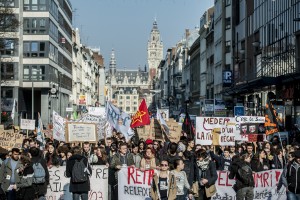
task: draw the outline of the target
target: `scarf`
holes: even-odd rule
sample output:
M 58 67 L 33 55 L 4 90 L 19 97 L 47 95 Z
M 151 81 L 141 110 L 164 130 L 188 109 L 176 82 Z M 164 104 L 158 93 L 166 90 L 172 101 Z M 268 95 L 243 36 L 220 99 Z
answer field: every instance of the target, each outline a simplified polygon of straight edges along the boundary
M 197 165 L 201 170 L 202 171 L 206 171 L 208 169 L 209 163 L 210 161 L 208 156 L 207 158 L 206 158 L 201 161 L 197 161 Z

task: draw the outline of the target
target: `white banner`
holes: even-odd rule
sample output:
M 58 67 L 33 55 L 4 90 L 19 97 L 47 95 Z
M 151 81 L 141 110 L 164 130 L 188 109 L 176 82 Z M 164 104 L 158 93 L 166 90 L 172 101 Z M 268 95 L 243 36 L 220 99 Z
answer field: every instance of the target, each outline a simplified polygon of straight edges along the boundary
M 144 173 L 137 169 L 129 167 L 130 168 L 123 168 L 119 171 L 118 178 L 118 182 L 119 186 L 118 189 L 119 199 L 142 200 L 149 196 L 154 170 L 146 170 Z M 284 186 L 277 192 L 277 185 L 279 181 L 282 171 L 283 170 L 271 170 L 255 173 L 253 174 L 254 178 L 255 187 L 254 188 L 254 200 L 261 200 L 265 199 L 276 200 L 286 200 L 286 194 Z M 228 178 L 229 172 L 225 171 L 217 171 L 218 175 L 218 179 L 215 184 L 217 190 L 216 194 L 211 199 L 232 199 L 232 200 L 236 199 L 236 193 L 233 188 L 236 180 Z
M 89 115 L 100 116 L 105 116 L 105 107 L 88 107 L 88 113 Z
M 234 146 L 235 136 L 240 133 L 236 126 L 236 122 L 234 117 L 197 117 L 196 120 L 196 144 L 207 145 L 211 145 L 213 144 L 213 140 L 219 143 L 219 145 L 224 145 L 233 144 Z
M 58 112 L 53 111 L 53 138 L 59 141 L 65 141 L 65 126 L 66 120 L 57 113 Z
M 276 200 L 283 200 L 287 199 L 286 196 L 285 188 L 283 186 L 278 192 L 277 189 L 277 185 L 279 181 L 282 170 L 276 170 L 271 170 L 255 173 L 253 174 L 254 178 L 255 185 L 254 192 L 254 200 L 261 200 L 265 199 Z M 211 198 L 214 199 L 236 199 L 236 193 L 233 189 L 233 185 L 235 184 L 235 180 L 232 180 L 228 178 L 229 172 L 223 171 L 218 171 L 218 179 L 216 183 L 217 193 Z
M 143 171 L 143 172 L 136 168 L 132 167 L 123 167 L 118 173 L 118 195 L 119 199 L 128 200 L 126 199 L 133 200 L 145 200 L 145 198 L 150 196 L 150 189 L 153 177 L 154 171 L 155 170 L 147 170 Z
M 35 120 L 23 119 L 21 119 L 21 126 L 20 124 L 21 128 L 21 129 L 30 130 L 35 130 Z
M 46 198 L 48 200 L 59 200 L 57 199 L 67 200 L 72 199 L 72 193 L 69 192 L 70 179 L 65 177 L 65 167 L 53 167 L 49 169 L 50 179 L 50 184 L 47 191 Z M 98 165 L 94 165 L 93 168 L 92 176 L 90 178 L 90 182 L 91 190 L 89 191 L 88 198 L 90 200 L 107 200 L 108 198 L 108 168 L 105 166 Z

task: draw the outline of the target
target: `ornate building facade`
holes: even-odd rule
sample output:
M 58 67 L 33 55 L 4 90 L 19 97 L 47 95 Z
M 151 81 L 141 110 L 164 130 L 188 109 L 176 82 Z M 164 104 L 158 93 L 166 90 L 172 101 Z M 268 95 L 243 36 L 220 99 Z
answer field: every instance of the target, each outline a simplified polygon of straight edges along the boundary
M 147 50 L 148 52 L 147 60 L 149 69 L 148 72 L 146 65 L 144 69 L 139 67 L 135 70 L 123 68 L 124 69 L 117 68 L 117 63 L 114 49 L 112 51 L 109 65 L 109 69 L 106 73 L 106 84 L 105 88 L 106 100 L 111 102 L 118 107 L 127 113 L 134 114 L 137 110 L 142 99 L 145 98 L 148 106 L 151 104 L 153 95 L 156 95 L 150 89 L 151 81 L 156 75 L 157 70 L 159 64 L 163 57 L 163 46 L 161 40 L 159 31 L 157 27 L 157 23 L 155 19 L 151 32 Z

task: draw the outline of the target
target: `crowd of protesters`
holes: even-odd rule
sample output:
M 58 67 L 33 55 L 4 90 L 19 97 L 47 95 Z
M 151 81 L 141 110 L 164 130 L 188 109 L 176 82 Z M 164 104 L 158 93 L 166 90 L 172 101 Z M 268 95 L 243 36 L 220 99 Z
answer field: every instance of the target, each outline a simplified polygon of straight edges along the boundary
M 69 191 L 73 193 L 73 199 L 87 200 L 91 184 L 88 178 L 77 182 L 72 171 L 76 164 L 82 161 L 87 168 L 87 175 L 91 174 L 93 165 L 106 165 L 109 169 L 109 200 L 118 200 L 118 186 L 117 173 L 123 167 L 136 167 L 142 171 L 151 169 L 155 170 L 150 193 L 151 200 L 161 200 L 210 199 L 216 192 L 215 184 L 218 178 L 217 170 L 229 171 L 229 179 L 236 179 L 236 184 L 232 187 L 236 192 L 236 199 L 253 199 L 255 186 L 252 173 L 275 169 L 284 169 L 278 185 L 278 190 L 285 186 L 288 199 L 300 199 L 300 145 L 295 140 L 290 146 L 275 136 L 271 141 L 248 143 L 238 143 L 234 146 L 203 146 L 195 143 L 193 139 L 182 136 L 179 142 L 165 142 L 157 140 L 132 138 L 128 143 L 121 134 L 114 133 L 113 137 L 100 140 L 97 144 L 83 143 L 67 143 L 49 140 L 42 147 L 40 142 L 30 138 L 24 139 L 22 149 L 14 148 L 10 151 L 1 154 L 0 165 L 0 181 L 1 185 L 0 198 L 9 200 L 22 199 L 26 200 L 39 199 L 45 199 L 49 182 L 49 169 L 60 166 L 66 166 L 66 176 L 71 178 Z M 35 173 L 38 166 L 42 167 L 42 179 L 38 179 Z

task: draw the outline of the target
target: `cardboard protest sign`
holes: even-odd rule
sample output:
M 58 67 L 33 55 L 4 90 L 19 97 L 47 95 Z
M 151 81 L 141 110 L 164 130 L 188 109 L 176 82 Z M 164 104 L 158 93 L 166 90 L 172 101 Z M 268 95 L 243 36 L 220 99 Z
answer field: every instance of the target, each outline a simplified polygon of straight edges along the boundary
M 231 117 L 197 117 L 196 120 L 196 144 L 207 145 L 213 145 L 211 144 L 220 145 L 234 145 L 235 143 L 235 138 L 239 133 L 239 129 L 237 129 L 236 125 L 235 118 Z
M 150 189 L 153 177 L 154 171 L 155 170 L 146 170 L 142 172 L 138 168 L 130 167 L 123 167 L 118 173 L 118 195 L 119 199 L 141 200 L 145 200 L 146 198 L 150 196 Z
M 20 124 L 21 128 L 21 129 L 30 130 L 35 130 L 35 120 L 23 119 L 21 119 L 21 126 Z
M 105 135 L 105 127 L 108 122 L 107 121 L 106 117 L 104 116 L 100 116 L 100 115 L 98 116 L 87 114 L 85 115 L 81 118 L 78 120 L 76 121 L 81 122 L 88 123 L 92 123 L 96 124 L 97 128 L 97 132 L 99 140 L 100 139 L 104 139 Z
M 171 142 L 178 142 L 180 139 L 182 128 L 182 126 L 172 118 L 169 118 L 169 121 L 166 122 L 169 128 L 169 133 L 168 137 Z
M 23 139 L 23 135 L 22 135 L 18 133 L 14 133 L 14 130 L 0 130 L 0 146 L 5 149 L 9 150 L 13 148 L 20 148 L 22 147 Z
M 143 138 L 145 140 L 149 138 L 155 138 L 154 123 L 154 119 L 151 119 L 150 125 L 146 125 L 141 127 L 137 127 L 136 129 L 139 136 L 139 138 Z
M 66 141 L 69 142 L 86 142 L 84 141 L 93 142 L 98 142 L 98 136 L 96 132 L 96 125 L 92 123 L 82 123 L 70 122 L 65 126 L 67 126 L 66 133 Z
M 46 199 L 54 200 L 55 199 L 63 199 L 67 200 L 68 199 L 72 199 L 72 193 L 69 192 L 70 179 L 66 177 L 65 176 L 65 167 L 53 167 L 49 169 L 50 179 L 50 183 L 47 190 Z M 91 188 L 88 195 L 88 199 L 90 200 L 99 199 L 104 199 L 102 200 L 108 199 L 108 168 L 105 166 L 97 165 L 93 165 L 93 169 L 91 177 L 90 178 L 90 182 L 93 184 L 90 184 Z

